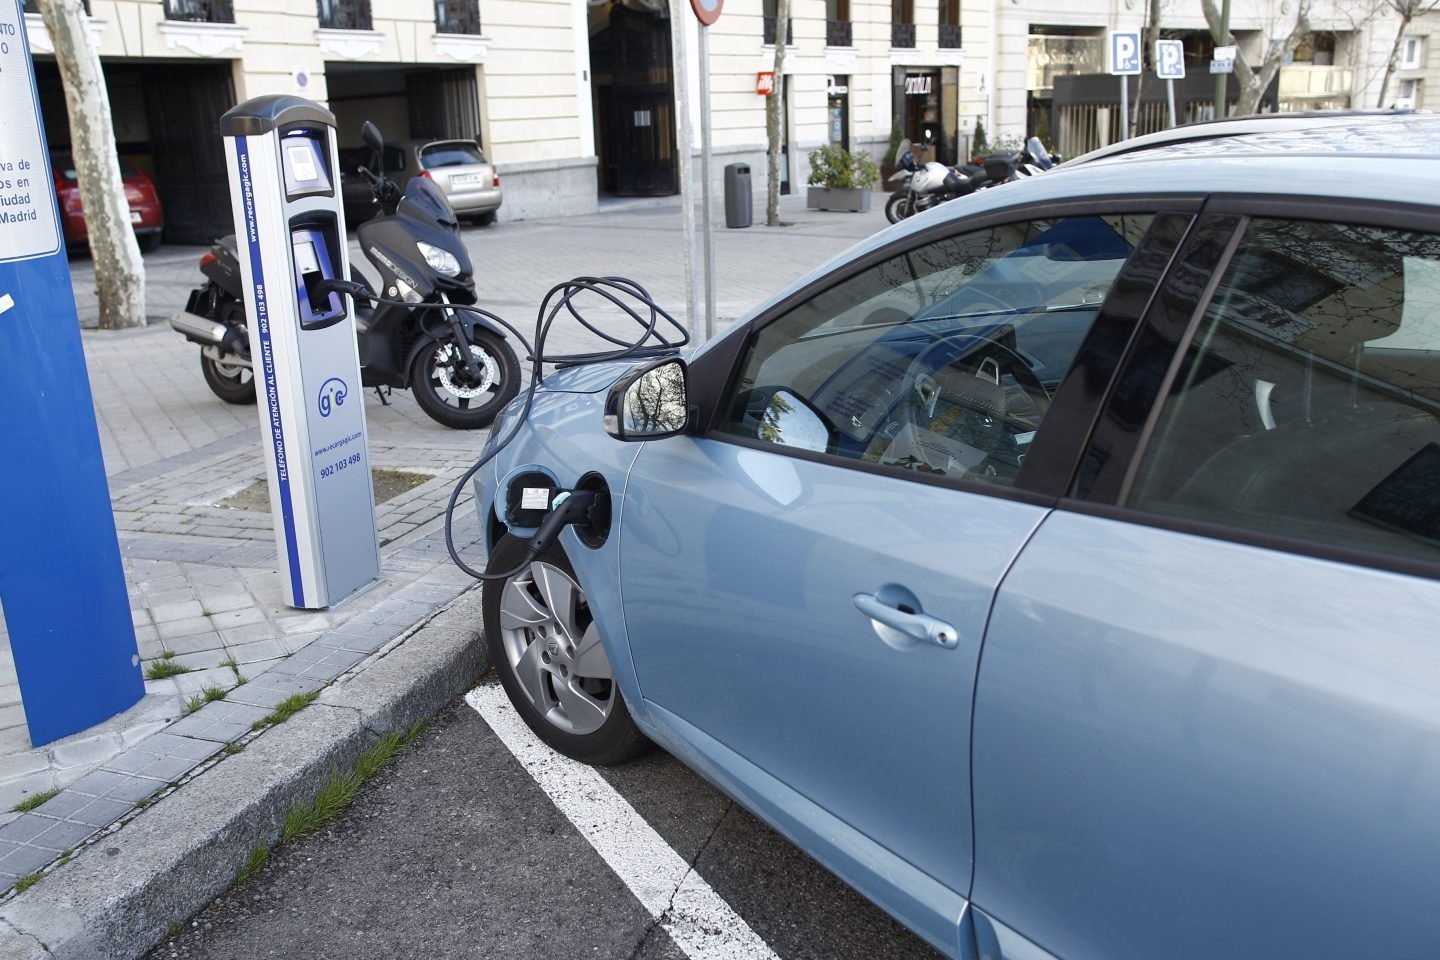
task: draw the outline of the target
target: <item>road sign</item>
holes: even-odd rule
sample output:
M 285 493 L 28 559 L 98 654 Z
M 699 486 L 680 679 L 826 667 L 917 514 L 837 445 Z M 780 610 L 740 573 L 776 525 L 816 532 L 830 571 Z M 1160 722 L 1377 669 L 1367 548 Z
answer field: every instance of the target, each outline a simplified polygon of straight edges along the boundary
M 1177 40 L 1158 40 L 1156 44 L 1156 74 L 1160 79 L 1171 80 L 1184 79 L 1186 74 L 1185 70 L 1183 42 Z
M 1139 75 L 1141 71 L 1141 40 L 1139 31 L 1113 31 L 1109 34 L 1108 55 L 1109 63 L 1107 72 L 1118 76 Z
M 721 13 L 723 5 L 723 0 L 689 0 L 692 10 L 701 24 L 708 27 L 717 21 Z
M 1218 61 L 1235 60 L 1237 53 L 1237 46 L 1233 45 L 1214 47 L 1213 60 Z
M 1221 60 L 1211 60 L 1209 66 L 1209 71 L 1212 75 L 1217 74 L 1232 74 L 1234 71 L 1234 63 L 1233 59 Z

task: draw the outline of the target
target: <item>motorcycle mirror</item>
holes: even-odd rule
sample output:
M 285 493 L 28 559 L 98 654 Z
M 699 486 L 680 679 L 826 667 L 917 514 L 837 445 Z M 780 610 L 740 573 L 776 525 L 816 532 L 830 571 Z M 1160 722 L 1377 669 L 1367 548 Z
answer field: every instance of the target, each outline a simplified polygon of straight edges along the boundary
M 384 143 L 382 135 L 378 128 L 370 121 L 366 121 L 362 128 L 362 139 L 365 144 L 378 154 L 383 154 Z

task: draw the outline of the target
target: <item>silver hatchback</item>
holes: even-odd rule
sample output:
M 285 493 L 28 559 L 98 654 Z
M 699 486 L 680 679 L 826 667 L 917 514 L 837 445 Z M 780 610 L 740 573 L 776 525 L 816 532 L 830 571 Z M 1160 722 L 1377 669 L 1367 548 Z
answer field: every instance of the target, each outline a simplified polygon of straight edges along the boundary
M 404 140 L 385 145 L 383 171 L 402 189 L 414 175 L 430 178 L 448 199 L 457 217 L 485 225 L 493 223 L 503 198 L 498 171 L 473 140 Z M 376 167 L 373 152 L 367 147 L 341 150 L 342 191 L 347 222 L 352 225 L 372 217 L 379 210 L 369 183 L 358 172 L 361 166 Z

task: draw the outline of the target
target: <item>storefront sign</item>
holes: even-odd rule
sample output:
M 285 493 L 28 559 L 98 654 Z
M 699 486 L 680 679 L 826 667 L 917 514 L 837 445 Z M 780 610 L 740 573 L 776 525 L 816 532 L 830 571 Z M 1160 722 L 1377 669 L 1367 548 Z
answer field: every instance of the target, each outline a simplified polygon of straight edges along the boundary
M 906 96 L 927 96 L 931 94 L 933 85 L 933 77 L 927 73 L 918 75 L 905 75 L 904 90 Z
M 768 96 L 774 93 L 775 86 L 774 71 L 757 72 L 756 93 L 760 95 Z

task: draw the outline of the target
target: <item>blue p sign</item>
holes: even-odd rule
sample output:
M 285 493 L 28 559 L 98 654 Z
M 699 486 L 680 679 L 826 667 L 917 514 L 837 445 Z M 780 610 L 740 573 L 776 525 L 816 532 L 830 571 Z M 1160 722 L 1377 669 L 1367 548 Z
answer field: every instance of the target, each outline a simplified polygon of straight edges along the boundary
M 1110 32 L 1109 55 L 1110 62 L 1109 71 L 1112 75 L 1137 75 L 1141 73 L 1141 44 L 1139 31 L 1127 32 Z
M 1183 79 L 1186 75 L 1185 70 L 1183 42 L 1176 40 L 1161 40 L 1156 42 L 1156 74 L 1160 79 L 1173 80 Z

